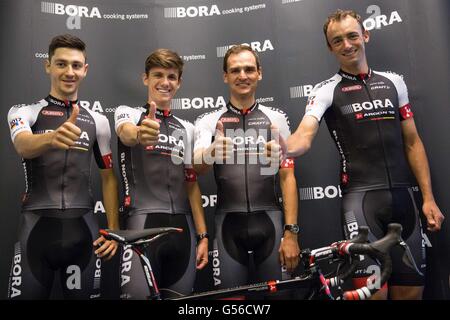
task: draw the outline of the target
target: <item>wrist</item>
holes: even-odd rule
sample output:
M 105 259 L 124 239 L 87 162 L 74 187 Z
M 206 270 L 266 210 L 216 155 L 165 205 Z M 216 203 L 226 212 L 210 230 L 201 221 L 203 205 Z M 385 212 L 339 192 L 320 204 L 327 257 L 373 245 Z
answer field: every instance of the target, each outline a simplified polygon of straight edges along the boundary
M 283 228 L 284 230 L 284 235 L 293 235 L 297 236 L 299 234 L 300 230 L 298 224 L 285 224 Z
M 207 242 L 209 238 L 209 234 L 206 232 L 204 232 L 199 234 L 196 236 L 197 246 L 201 241 L 205 241 L 205 238 Z

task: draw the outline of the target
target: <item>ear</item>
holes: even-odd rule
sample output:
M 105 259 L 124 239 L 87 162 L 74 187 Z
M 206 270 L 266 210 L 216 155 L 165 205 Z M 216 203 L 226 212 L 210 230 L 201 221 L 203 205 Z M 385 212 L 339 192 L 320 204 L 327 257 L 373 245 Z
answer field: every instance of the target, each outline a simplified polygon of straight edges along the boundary
M 50 64 L 51 66 L 50 60 L 46 59 L 44 62 L 44 64 L 45 70 L 47 74 L 50 74 Z
M 225 71 L 223 74 L 223 79 L 224 83 L 228 83 L 227 73 Z
M 368 43 L 370 39 L 370 32 L 367 30 L 366 29 L 363 33 L 363 38 L 365 43 Z
M 260 67 L 258 71 L 259 74 L 258 79 L 259 81 L 262 80 L 262 67 Z
M 142 76 L 142 80 L 144 85 L 147 86 L 148 86 L 148 75 L 145 73 L 143 73 Z
M 89 68 L 89 64 L 85 64 L 84 69 L 85 69 L 84 72 L 84 76 L 86 76 Z

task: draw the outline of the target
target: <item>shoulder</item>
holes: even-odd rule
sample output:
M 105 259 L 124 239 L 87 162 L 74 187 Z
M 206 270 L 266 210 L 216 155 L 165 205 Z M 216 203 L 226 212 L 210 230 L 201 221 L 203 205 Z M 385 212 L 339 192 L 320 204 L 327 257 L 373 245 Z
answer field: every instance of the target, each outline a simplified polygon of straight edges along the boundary
M 182 119 L 176 116 L 173 116 L 174 118 L 175 119 L 182 124 L 182 126 L 186 128 L 189 132 L 189 130 L 193 130 L 194 128 L 194 126 L 190 121 Z
M 334 76 L 326 80 L 320 82 L 315 85 L 313 89 L 313 92 L 317 94 L 321 94 L 332 93 L 334 89 L 337 85 L 342 79 L 342 78 L 339 74 L 335 74 Z
M 221 115 L 227 111 L 227 109 L 225 106 L 216 110 L 204 113 L 198 116 L 195 122 L 195 125 L 211 123 L 209 122 L 213 121 L 217 122 Z M 212 123 L 210 124 L 215 126 L 215 123 Z

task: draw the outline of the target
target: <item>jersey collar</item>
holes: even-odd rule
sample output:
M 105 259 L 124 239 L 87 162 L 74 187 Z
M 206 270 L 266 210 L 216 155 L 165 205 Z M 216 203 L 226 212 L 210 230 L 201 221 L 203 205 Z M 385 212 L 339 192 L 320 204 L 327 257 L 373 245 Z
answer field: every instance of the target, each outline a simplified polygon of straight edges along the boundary
M 347 79 L 355 81 L 364 81 L 370 79 L 372 75 L 372 70 L 373 69 L 369 68 L 368 73 L 362 73 L 357 75 L 351 74 L 346 72 L 341 69 L 339 70 L 338 74 Z
M 73 101 L 67 100 L 61 100 L 52 96 L 53 95 L 49 95 L 44 99 L 48 102 L 54 105 L 55 105 L 66 108 L 70 107 L 75 104 L 78 104 L 79 100 L 78 99 Z
M 244 109 L 239 109 L 234 106 L 231 102 L 228 102 L 227 107 L 229 110 L 236 114 L 245 115 L 246 115 L 252 112 L 257 108 L 258 104 L 256 101 L 250 108 Z

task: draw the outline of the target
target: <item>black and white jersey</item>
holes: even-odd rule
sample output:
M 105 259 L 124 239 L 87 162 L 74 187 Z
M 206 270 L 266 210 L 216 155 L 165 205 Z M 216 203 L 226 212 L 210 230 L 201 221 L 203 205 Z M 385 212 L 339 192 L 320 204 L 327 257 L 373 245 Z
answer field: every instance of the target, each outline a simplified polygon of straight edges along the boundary
M 278 168 L 270 171 L 270 165 L 264 156 L 266 143 L 271 140 L 271 125 L 275 125 L 279 129 L 281 138 L 287 139 L 290 134 L 289 121 L 287 115 L 282 111 L 255 103 L 250 109 L 240 110 L 229 103 L 227 105 L 215 111 L 199 116 L 194 127 L 196 131 L 194 151 L 208 148 L 214 140 L 217 123 L 219 119 L 223 124 L 225 136 L 231 138 L 233 142 L 233 158 L 230 163 L 214 164 L 214 170 L 215 178 L 218 189 L 218 210 L 228 212 L 249 212 L 269 210 L 279 210 L 280 206 L 276 189 L 277 176 Z M 293 168 L 294 164 L 293 159 L 286 159 L 281 164 L 280 168 Z
M 122 179 L 123 199 L 124 208 L 131 213 L 159 213 L 186 214 L 190 213 L 190 207 L 187 195 L 185 181 L 196 181 L 196 175 L 192 167 L 192 154 L 194 127 L 190 122 L 181 119 L 173 115 L 170 110 L 156 110 L 156 119 L 160 125 L 159 142 L 155 145 L 146 147 L 139 144 L 133 147 L 126 146 L 118 138 L 118 146 L 120 169 L 120 174 Z M 115 126 L 116 132 L 120 125 L 127 122 L 139 126 L 148 113 L 149 105 L 144 106 L 139 108 L 132 108 L 125 106 L 119 107 L 115 113 Z
M 106 117 L 97 113 L 80 106 L 76 122 L 81 131 L 80 137 L 74 146 L 68 150 L 50 149 L 40 156 L 32 159 L 23 159 L 23 163 L 25 174 L 26 189 L 23 201 L 23 210 L 85 208 L 92 208 L 94 204 L 90 187 L 92 154 L 94 154 L 98 167 L 102 169 L 112 168 L 112 158 L 110 146 L 111 133 L 109 123 Z M 35 134 L 40 134 L 55 130 L 68 119 L 73 109 L 72 105 L 77 102 L 63 101 L 49 96 L 35 104 L 13 106 L 8 113 L 8 119 L 12 142 L 20 132 L 31 132 Z
M 339 151 L 341 163 L 341 186 L 344 192 L 351 191 L 363 191 L 396 187 L 406 187 L 411 185 L 411 176 L 405 154 L 400 121 L 413 117 L 408 98 L 407 88 L 402 78 L 396 74 L 369 70 L 368 74 L 355 76 L 340 70 L 335 76 L 315 86 L 309 98 L 306 108 L 305 116 L 313 116 L 320 122 L 324 117 L 330 133 Z

